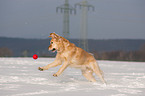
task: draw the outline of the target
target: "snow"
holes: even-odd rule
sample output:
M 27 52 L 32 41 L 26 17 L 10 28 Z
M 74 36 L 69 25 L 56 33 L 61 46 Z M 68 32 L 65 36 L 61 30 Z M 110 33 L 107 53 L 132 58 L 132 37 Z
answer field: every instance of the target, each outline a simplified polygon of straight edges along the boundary
M 41 66 L 44 66 L 50 63 L 55 59 L 53 58 L 39 58 L 35 60 L 31 58 L 0 58 L 0 96 L 79 96 L 89 96 L 87 95 L 94 96 L 145 96 L 145 62 L 132 62 L 110 61 L 96 61 L 100 64 L 99 65 L 104 72 L 104 76 L 106 81 L 107 81 L 107 85 L 102 84 L 102 83 L 98 77 L 96 75 L 97 82 L 95 83 L 89 82 L 81 75 L 81 71 L 79 69 L 69 68 L 66 69 L 61 76 L 57 77 L 53 77 L 52 75 L 56 72 L 57 72 L 60 67 L 60 66 L 44 71 L 40 72 L 37 68 Z

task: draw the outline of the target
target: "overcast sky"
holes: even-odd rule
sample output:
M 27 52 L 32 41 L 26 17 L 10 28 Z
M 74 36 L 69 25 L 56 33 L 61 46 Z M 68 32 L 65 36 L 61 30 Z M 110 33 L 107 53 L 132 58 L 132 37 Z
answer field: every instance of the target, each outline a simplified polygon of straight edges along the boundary
M 59 34 L 62 35 L 63 21 L 63 14 L 59 12 L 57 14 L 56 11 L 56 7 L 62 5 L 64 2 L 64 0 L 0 0 L 0 37 L 4 36 L 5 37 L 9 37 L 30 38 L 47 38 L 50 32 L 55 32 Z M 91 39 L 145 39 L 145 0 L 88 0 L 90 4 L 94 6 L 95 7 L 95 11 L 94 12 L 90 10 L 88 14 L 88 38 Z M 77 9 L 77 13 L 75 16 L 74 14 L 70 15 L 70 38 L 79 38 L 80 36 L 80 27 L 81 11 L 78 7 Z M 74 4 L 79 2 L 83 0 L 69 0 L 70 5 L 74 6 Z

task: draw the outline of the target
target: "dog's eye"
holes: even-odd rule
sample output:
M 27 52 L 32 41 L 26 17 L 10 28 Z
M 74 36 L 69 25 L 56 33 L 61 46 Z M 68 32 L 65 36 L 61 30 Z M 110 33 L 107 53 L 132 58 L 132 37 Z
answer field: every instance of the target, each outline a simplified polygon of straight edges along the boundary
M 50 43 L 53 44 L 53 42 Z

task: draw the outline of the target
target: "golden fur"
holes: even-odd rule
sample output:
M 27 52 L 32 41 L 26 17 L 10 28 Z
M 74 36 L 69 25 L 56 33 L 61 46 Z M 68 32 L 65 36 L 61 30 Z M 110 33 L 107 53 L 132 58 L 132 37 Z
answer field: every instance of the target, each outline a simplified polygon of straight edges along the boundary
M 51 33 L 49 37 L 51 37 L 52 38 L 50 43 L 50 47 L 49 45 L 48 49 L 54 51 L 52 52 L 57 51 L 57 53 L 55 61 L 47 65 L 47 66 L 37 68 L 41 71 L 46 70 L 47 70 L 52 67 L 55 67 L 59 65 L 62 65 L 60 69 L 54 74 L 52 75 L 56 77 L 59 76 L 69 65 L 69 67 L 73 67 L 81 69 L 83 76 L 88 80 L 92 82 L 95 82 L 96 80 L 93 75 L 93 73 L 94 73 L 99 76 L 99 77 L 104 84 L 105 82 L 105 80 L 104 80 L 102 72 L 99 67 L 93 55 L 80 48 L 76 46 L 74 45 L 76 44 L 71 43 L 66 39 L 60 36 L 55 33 Z

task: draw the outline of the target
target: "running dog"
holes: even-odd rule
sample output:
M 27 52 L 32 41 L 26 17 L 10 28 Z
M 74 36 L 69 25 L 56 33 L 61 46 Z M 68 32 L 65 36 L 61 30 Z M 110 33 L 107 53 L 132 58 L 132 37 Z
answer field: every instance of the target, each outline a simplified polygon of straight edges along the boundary
M 38 67 L 39 70 L 41 71 L 48 70 L 50 68 L 55 67 L 59 65 L 62 65 L 60 69 L 54 74 L 52 75 L 55 77 L 59 76 L 68 66 L 71 67 L 77 68 L 81 69 L 82 73 L 83 76 L 88 80 L 92 82 L 96 82 L 96 80 L 93 75 L 94 72 L 99 78 L 100 78 L 103 83 L 105 83 L 105 81 L 103 77 L 103 73 L 99 67 L 93 55 L 80 48 L 76 46 L 68 40 L 63 37 L 58 35 L 59 34 L 53 33 L 51 33 L 49 37 L 51 37 L 52 38 L 50 42 L 50 46 L 47 48 L 53 52 L 57 51 L 57 53 L 55 61 L 51 63 L 46 66 L 42 67 Z

